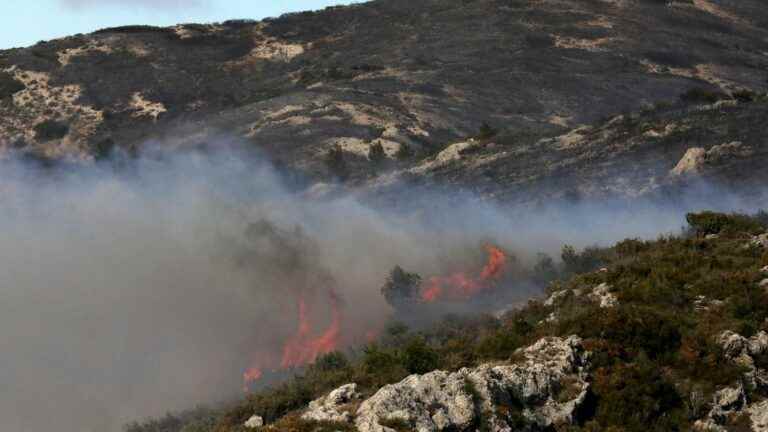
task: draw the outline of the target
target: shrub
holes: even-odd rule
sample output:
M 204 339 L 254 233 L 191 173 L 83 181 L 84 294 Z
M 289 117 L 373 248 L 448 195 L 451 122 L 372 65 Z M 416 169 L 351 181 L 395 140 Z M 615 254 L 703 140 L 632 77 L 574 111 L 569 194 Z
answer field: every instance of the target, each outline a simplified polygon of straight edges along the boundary
M 562 248 L 561 257 L 563 262 L 564 272 L 569 275 L 581 273 L 586 273 L 594 271 L 604 265 L 608 260 L 608 251 L 595 246 L 585 248 L 581 253 L 577 253 L 574 247 L 566 245 Z
M 498 131 L 489 124 L 487 122 L 483 122 L 480 127 L 479 132 L 477 138 L 481 140 L 490 139 L 494 137 L 498 134 Z
M 24 84 L 16 80 L 11 74 L 4 72 L 0 71 L 0 100 L 11 97 L 14 94 L 24 89 L 25 88 Z
M 62 138 L 68 134 L 69 130 L 69 126 L 62 122 L 54 120 L 44 120 L 36 125 L 34 128 L 37 140 L 44 142 Z
M 702 103 L 714 103 L 728 98 L 726 94 L 697 87 L 691 89 L 680 95 L 680 99 L 685 103 L 693 104 Z
M 438 368 L 439 364 L 437 352 L 428 345 L 422 338 L 414 337 L 405 345 L 402 355 L 402 361 L 403 365 L 408 372 L 421 374 L 429 372 Z
M 726 214 L 706 211 L 698 213 L 690 213 L 686 215 L 686 219 L 691 228 L 700 236 L 711 234 L 730 233 L 730 234 L 742 232 L 753 233 L 759 232 L 766 229 L 760 219 L 738 214 Z
M 349 171 L 344 154 L 344 151 L 339 144 L 336 144 L 330 148 L 326 154 L 325 159 L 325 164 L 330 173 L 341 180 L 345 180 L 349 175 Z
M 417 300 L 420 292 L 421 278 L 418 274 L 405 271 L 400 266 L 396 266 L 390 273 L 385 283 L 381 288 L 381 292 L 388 303 L 395 308 L 399 308 L 406 304 L 411 303 Z
M 381 165 L 385 162 L 387 157 L 384 149 L 382 145 L 379 141 L 377 141 L 369 146 L 369 150 L 368 157 L 371 162 L 377 165 Z

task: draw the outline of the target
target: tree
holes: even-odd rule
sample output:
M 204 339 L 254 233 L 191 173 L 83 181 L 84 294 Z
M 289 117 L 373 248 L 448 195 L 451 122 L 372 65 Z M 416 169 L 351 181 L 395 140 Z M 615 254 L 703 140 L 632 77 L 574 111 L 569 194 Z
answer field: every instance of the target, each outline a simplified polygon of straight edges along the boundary
M 334 144 L 328 151 L 325 157 L 325 163 L 330 173 L 341 180 L 345 180 L 349 176 L 348 167 L 344 155 L 344 151 L 339 144 Z
M 380 165 L 384 163 L 387 157 L 384 149 L 382 145 L 379 141 L 377 141 L 369 146 L 369 150 L 368 157 L 370 161 L 376 165 Z
M 421 278 L 418 274 L 405 271 L 400 266 L 396 266 L 390 273 L 384 285 L 382 286 L 381 291 L 387 302 L 392 306 L 396 308 L 408 303 L 415 301 L 418 297 L 420 290 L 421 282 Z

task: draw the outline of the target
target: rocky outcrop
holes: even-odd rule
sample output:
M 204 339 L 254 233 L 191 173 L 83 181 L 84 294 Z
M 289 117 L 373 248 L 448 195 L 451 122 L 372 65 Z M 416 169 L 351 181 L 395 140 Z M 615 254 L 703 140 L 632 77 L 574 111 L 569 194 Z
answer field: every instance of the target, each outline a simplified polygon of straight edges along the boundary
M 602 283 L 593 289 L 592 293 L 590 293 L 589 297 L 599 303 L 600 308 L 607 308 L 614 307 L 618 305 L 618 300 L 616 296 L 611 291 L 611 286 L 606 283 Z
M 750 242 L 750 245 L 756 247 L 764 248 L 768 248 L 768 233 L 764 233 L 753 237 Z
M 725 432 L 726 430 L 723 426 L 728 422 L 730 418 L 741 413 L 746 405 L 746 394 L 742 384 L 737 387 L 729 387 L 717 391 L 713 397 L 712 408 L 705 419 L 697 421 L 694 426 L 696 430 L 707 431 L 721 431 Z
M 752 430 L 755 432 L 768 432 L 768 400 L 753 404 L 746 410 L 749 414 L 752 425 Z
M 498 365 L 488 364 L 475 368 L 465 368 L 454 373 L 436 371 L 422 375 L 412 375 L 398 383 L 383 387 L 375 395 L 363 402 L 357 412 L 356 425 L 360 432 L 393 432 L 386 424 L 394 420 L 409 423 L 414 430 L 420 432 L 449 430 L 466 431 L 486 427 L 493 431 L 507 431 L 520 428 L 546 428 L 554 425 L 572 423 L 575 419 L 578 408 L 583 404 L 587 396 L 589 385 L 585 378 L 584 369 L 589 359 L 589 353 L 584 351 L 580 338 L 572 336 L 568 338 L 546 338 L 518 352 L 523 358 L 522 363 L 511 365 Z
M 738 141 L 716 145 L 707 150 L 701 147 L 697 147 L 689 148 L 676 166 L 672 169 L 671 174 L 676 176 L 699 173 L 709 165 L 720 163 L 732 158 L 743 158 L 753 155 L 753 150 L 749 147 Z
M 302 419 L 317 421 L 348 422 L 352 420 L 352 415 L 348 409 L 350 404 L 361 397 L 357 390 L 357 385 L 353 383 L 342 386 L 334 390 L 327 395 L 310 402 L 308 409 L 302 416 Z
M 248 419 L 244 424 L 245 427 L 249 429 L 253 429 L 258 428 L 264 426 L 264 423 L 263 418 L 257 415 L 254 415 Z

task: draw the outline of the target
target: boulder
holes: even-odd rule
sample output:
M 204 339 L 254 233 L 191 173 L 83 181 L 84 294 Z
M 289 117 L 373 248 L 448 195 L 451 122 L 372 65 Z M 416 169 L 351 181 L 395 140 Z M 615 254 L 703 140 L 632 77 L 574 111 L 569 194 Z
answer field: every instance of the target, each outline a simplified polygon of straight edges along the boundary
M 696 430 L 707 431 L 727 431 L 723 426 L 728 422 L 730 418 L 741 413 L 746 406 L 746 393 L 743 386 L 739 385 L 738 387 L 730 387 L 719 390 L 713 396 L 712 407 L 709 413 L 705 419 L 697 421 L 694 426 Z
M 699 172 L 705 163 L 706 157 L 706 150 L 701 147 L 694 147 L 688 149 L 684 155 L 679 161 L 676 166 L 672 169 L 671 174 L 677 176 Z
M 248 419 L 244 424 L 245 427 L 249 429 L 253 429 L 258 428 L 264 426 L 264 423 L 263 418 L 257 415 L 254 415 Z
M 508 431 L 524 422 L 527 428 L 542 429 L 574 422 L 577 411 L 586 398 L 589 387 L 583 372 L 590 355 L 584 351 L 580 338 L 572 336 L 568 338 L 546 338 L 518 352 L 523 359 L 521 363 L 513 365 L 483 365 L 476 368 L 465 368 L 454 373 L 436 371 L 421 375 L 412 375 L 398 383 L 385 386 L 359 407 L 355 424 L 360 432 L 392 432 L 385 421 L 396 419 L 409 423 L 415 432 L 451 430 L 473 430 L 484 425 L 493 431 Z
M 752 432 L 768 432 L 768 400 L 766 400 L 761 402 L 752 404 L 747 410 L 749 414 L 752 425 Z
M 593 289 L 592 293 L 588 296 L 592 299 L 598 302 L 601 308 L 607 308 L 614 307 L 618 305 L 618 300 L 616 296 L 611 292 L 611 286 L 606 283 L 602 283 Z
M 357 391 L 357 386 L 354 382 L 342 386 L 334 390 L 327 395 L 310 402 L 308 409 L 301 417 L 306 420 L 338 422 L 350 422 L 352 418 L 352 414 L 348 411 L 343 410 L 344 406 L 349 404 L 360 398 L 360 394 Z
M 768 352 L 768 333 L 762 331 L 749 338 L 746 338 L 732 331 L 725 331 L 720 335 L 719 342 L 724 351 L 725 357 L 730 361 L 744 367 L 746 371 L 744 376 L 748 383 L 754 387 L 763 388 L 768 389 L 768 371 L 756 367 L 754 357 L 762 355 Z

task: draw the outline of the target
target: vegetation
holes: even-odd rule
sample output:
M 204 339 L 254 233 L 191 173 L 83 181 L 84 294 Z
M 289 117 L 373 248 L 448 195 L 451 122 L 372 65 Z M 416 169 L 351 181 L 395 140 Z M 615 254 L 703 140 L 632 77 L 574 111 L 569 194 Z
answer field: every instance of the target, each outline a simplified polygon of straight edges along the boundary
M 619 301 L 617 306 L 603 309 L 586 295 L 569 294 L 559 299 L 554 307 L 532 299 L 526 307 L 508 313 L 499 319 L 488 316 L 449 317 L 429 329 L 416 332 L 395 322 L 377 341 L 358 352 L 330 354 L 320 358 L 302 374 L 281 385 L 250 396 L 238 405 L 219 412 L 214 432 L 240 431 L 240 425 L 255 413 L 270 423 L 279 420 L 279 430 L 325 430 L 325 426 L 297 420 L 296 413 L 314 398 L 342 384 L 355 381 L 365 396 L 387 383 L 397 382 L 411 373 L 422 373 L 435 369 L 455 370 L 489 361 L 514 359 L 516 350 L 548 335 L 580 335 L 592 354 L 590 408 L 570 431 L 664 431 L 689 430 L 692 422 L 705 416 L 709 403 L 715 390 L 739 382 L 744 369 L 726 360 L 716 338 L 723 330 L 733 330 L 747 337 L 768 328 L 768 293 L 758 285 L 764 277 L 760 269 L 768 264 L 768 251 L 750 244 L 753 233 L 766 231 L 766 213 L 751 216 L 706 212 L 687 215 L 691 227 L 678 236 L 662 237 L 654 241 L 628 239 L 608 248 L 589 247 L 580 253 L 570 246 L 563 249 L 563 264 L 558 267 L 550 258 L 540 257 L 537 273 L 553 280 L 548 291 L 586 290 L 605 282 Z M 420 281 L 418 276 L 396 266 L 381 291 L 392 304 L 412 297 Z M 129 432 L 181 431 L 171 418 L 130 427 Z M 521 417 L 518 406 L 498 407 L 508 419 Z M 409 431 L 409 424 L 392 418 L 390 428 Z M 751 399 L 767 397 L 762 389 L 748 388 Z M 558 315 L 555 321 L 544 319 L 554 311 Z M 338 425 L 336 430 L 351 430 L 349 425 Z M 718 234 L 717 238 L 704 238 L 702 234 Z M 768 356 L 757 361 L 768 363 Z
M 329 149 L 325 156 L 325 165 L 332 176 L 334 176 L 343 181 L 349 176 L 349 168 L 345 158 L 344 151 L 340 145 L 336 144 Z
M 41 141 L 49 141 L 63 138 L 69 131 L 69 126 L 62 122 L 56 120 L 52 120 L 45 120 L 37 124 L 34 128 L 37 139 Z
M 11 74 L 4 72 L 0 71 L 0 100 L 5 99 L 10 97 L 14 94 L 24 89 L 25 87 L 22 83 L 16 80 Z

